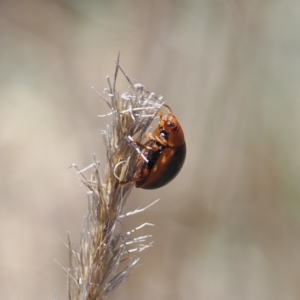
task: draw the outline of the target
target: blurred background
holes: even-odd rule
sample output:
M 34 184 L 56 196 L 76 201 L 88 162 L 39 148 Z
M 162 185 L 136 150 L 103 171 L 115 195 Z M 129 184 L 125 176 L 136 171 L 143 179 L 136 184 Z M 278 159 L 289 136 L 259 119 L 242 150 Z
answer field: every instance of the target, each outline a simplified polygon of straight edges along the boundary
M 64 266 L 68 266 L 68 251 L 63 243 L 69 230 L 74 246 L 78 244 L 83 217 L 87 210 L 86 190 L 75 177 L 74 170 L 68 168 L 73 162 L 84 168 L 91 163 L 93 152 L 103 163 L 106 157 L 100 132 L 111 119 L 96 116 L 110 111 L 92 89 L 91 85 L 101 91 L 107 86 L 106 75 L 113 75 L 118 51 L 121 50 L 121 65 L 134 82 L 141 82 L 148 90 L 164 96 L 184 128 L 188 152 L 184 168 L 174 181 L 161 189 L 150 191 L 134 189 L 128 200 L 127 210 L 145 206 L 160 197 L 160 202 L 123 225 L 127 231 L 145 222 L 155 223 L 155 227 L 144 228 L 139 234 L 153 234 L 154 246 L 142 253 L 140 264 L 118 290 L 110 294 L 108 299 L 207 299 L 211 300 L 270 299 L 300 299 L 300 173 L 299 169 L 300 123 L 300 34 L 300 1 L 194 0 L 179 1 L 97 0 L 36 0 L 18 1 L 0 1 L 0 240 L 0 283 L 1 299 L 52 299 L 55 294 L 60 299 L 67 299 L 67 277 L 54 258 Z M 124 92 L 129 85 L 121 78 L 117 90 Z

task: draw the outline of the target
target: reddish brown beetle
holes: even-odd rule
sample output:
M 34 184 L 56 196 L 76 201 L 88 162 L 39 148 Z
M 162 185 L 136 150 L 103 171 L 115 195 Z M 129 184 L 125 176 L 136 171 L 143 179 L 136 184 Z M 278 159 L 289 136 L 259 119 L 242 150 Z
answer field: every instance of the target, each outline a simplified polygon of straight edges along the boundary
M 151 133 L 146 134 L 146 138 L 148 141 L 144 144 L 137 141 L 132 141 L 133 144 L 141 148 L 142 148 L 142 155 L 139 155 L 136 162 L 136 170 L 133 176 L 120 182 L 120 184 L 125 184 L 131 181 L 136 182 L 136 187 L 146 189 L 155 189 L 165 185 L 175 178 L 181 169 L 185 160 L 186 152 L 186 148 L 183 130 L 176 118 L 173 114 L 169 106 L 165 105 L 164 106 L 169 113 L 165 114 L 160 110 L 160 119 L 158 127 Z

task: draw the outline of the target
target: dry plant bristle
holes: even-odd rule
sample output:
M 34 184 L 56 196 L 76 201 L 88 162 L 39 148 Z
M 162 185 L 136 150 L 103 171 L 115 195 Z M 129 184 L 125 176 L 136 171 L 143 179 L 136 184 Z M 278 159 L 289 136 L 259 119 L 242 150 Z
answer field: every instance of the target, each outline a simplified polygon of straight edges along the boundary
M 102 134 L 106 149 L 106 162 L 104 179 L 100 179 L 99 162 L 94 158 L 93 164 L 87 169 L 92 168 L 92 175 L 90 180 L 83 174 L 83 170 L 77 170 L 81 175 L 81 182 L 88 187 L 88 211 L 83 223 L 80 241 L 79 251 L 75 251 L 68 240 L 69 254 L 69 267 L 66 271 L 68 275 L 68 296 L 70 300 L 105 299 L 108 293 L 116 288 L 127 276 L 138 260 L 137 254 L 152 245 L 147 240 L 148 236 L 131 238 L 127 232 L 123 232 L 122 221 L 126 218 L 147 208 L 124 214 L 124 207 L 134 183 L 120 185 L 116 173 L 122 178 L 125 173 L 128 177 L 134 172 L 137 153 L 128 141 L 128 137 L 132 137 L 136 140 L 141 140 L 148 127 L 162 106 L 162 97 L 157 97 L 152 93 L 147 92 L 141 84 L 133 84 L 119 65 L 119 56 L 118 58 L 113 82 L 107 77 L 108 87 L 104 91 L 104 95 L 98 94 L 107 103 L 111 110 L 112 122 Z M 129 90 L 120 96 L 116 89 L 117 76 L 120 70 L 130 84 Z M 144 226 L 153 224 L 145 223 L 129 233 L 133 232 Z

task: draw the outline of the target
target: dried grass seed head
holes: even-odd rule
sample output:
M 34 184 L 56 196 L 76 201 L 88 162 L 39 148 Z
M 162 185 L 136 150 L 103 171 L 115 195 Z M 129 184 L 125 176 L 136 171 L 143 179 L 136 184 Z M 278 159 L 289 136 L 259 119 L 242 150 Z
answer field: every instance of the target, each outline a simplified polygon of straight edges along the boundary
M 78 252 L 73 249 L 69 240 L 69 258 L 68 281 L 69 299 L 105 299 L 107 293 L 116 288 L 127 276 L 139 259 L 135 255 L 153 244 L 146 241 L 149 236 L 135 237 L 129 236 L 144 226 L 154 224 L 146 223 L 127 233 L 123 233 L 122 222 L 125 218 L 144 210 L 140 209 L 123 215 L 124 205 L 133 185 L 132 183 L 121 186 L 118 178 L 114 175 L 115 167 L 120 161 L 128 161 L 128 173 L 134 173 L 136 152 L 127 140 L 129 136 L 140 141 L 155 116 L 162 106 L 162 97 L 157 97 L 152 93 L 147 92 L 141 84 L 133 84 L 119 65 L 118 57 L 113 84 L 107 77 L 108 87 L 100 97 L 107 103 L 111 110 L 112 122 L 102 134 L 106 148 L 106 163 L 104 179 L 102 181 L 99 171 L 99 162 L 94 158 L 92 179 L 90 180 L 83 174 L 83 170 L 79 171 L 82 176 L 81 181 L 89 188 L 88 197 L 88 213 L 85 218 L 81 233 L 80 248 Z M 116 83 L 119 69 L 130 84 L 128 91 L 119 95 L 116 89 Z

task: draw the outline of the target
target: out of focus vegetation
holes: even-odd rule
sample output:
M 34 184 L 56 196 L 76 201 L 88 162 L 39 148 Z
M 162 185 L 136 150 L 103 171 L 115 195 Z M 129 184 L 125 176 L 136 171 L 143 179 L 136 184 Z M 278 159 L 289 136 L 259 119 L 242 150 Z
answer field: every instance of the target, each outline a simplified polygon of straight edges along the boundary
M 89 87 L 94 86 L 101 91 L 106 85 L 106 75 L 112 75 L 117 54 L 121 49 L 121 65 L 133 80 L 143 83 L 148 89 L 164 96 L 185 130 L 188 151 L 186 163 L 179 176 L 166 187 L 154 191 L 136 190 L 131 195 L 129 207 L 145 206 L 158 197 L 161 201 L 125 227 L 131 229 L 146 220 L 157 225 L 146 232 L 154 235 L 154 246 L 142 254 L 142 264 L 110 299 L 206 299 L 213 300 L 300 299 L 300 170 L 300 124 L 299 120 L 300 92 L 300 2 L 294 0 L 282 1 L 211 0 L 163 1 L 156 0 L 92 1 L 63 0 L 51 1 L 0 1 L 0 4 L 0 214 L 0 281 L 1 299 L 50 299 L 55 294 L 66 300 L 66 276 L 53 259 L 67 266 L 67 250 L 57 237 L 64 239 L 68 230 L 73 241 L 77 243 L 82 220 L 87 209 L 85 190 L 74 178 L 68 166 L 75 161 L 81 168 L 90 164 L 94 151 L 100 161 L 104 155 L 100 132 L 108 121 L 95 115 L 108 112 L 107 107 Z M 128 84 L 121 80 L 119 90 L 126 90 Z

